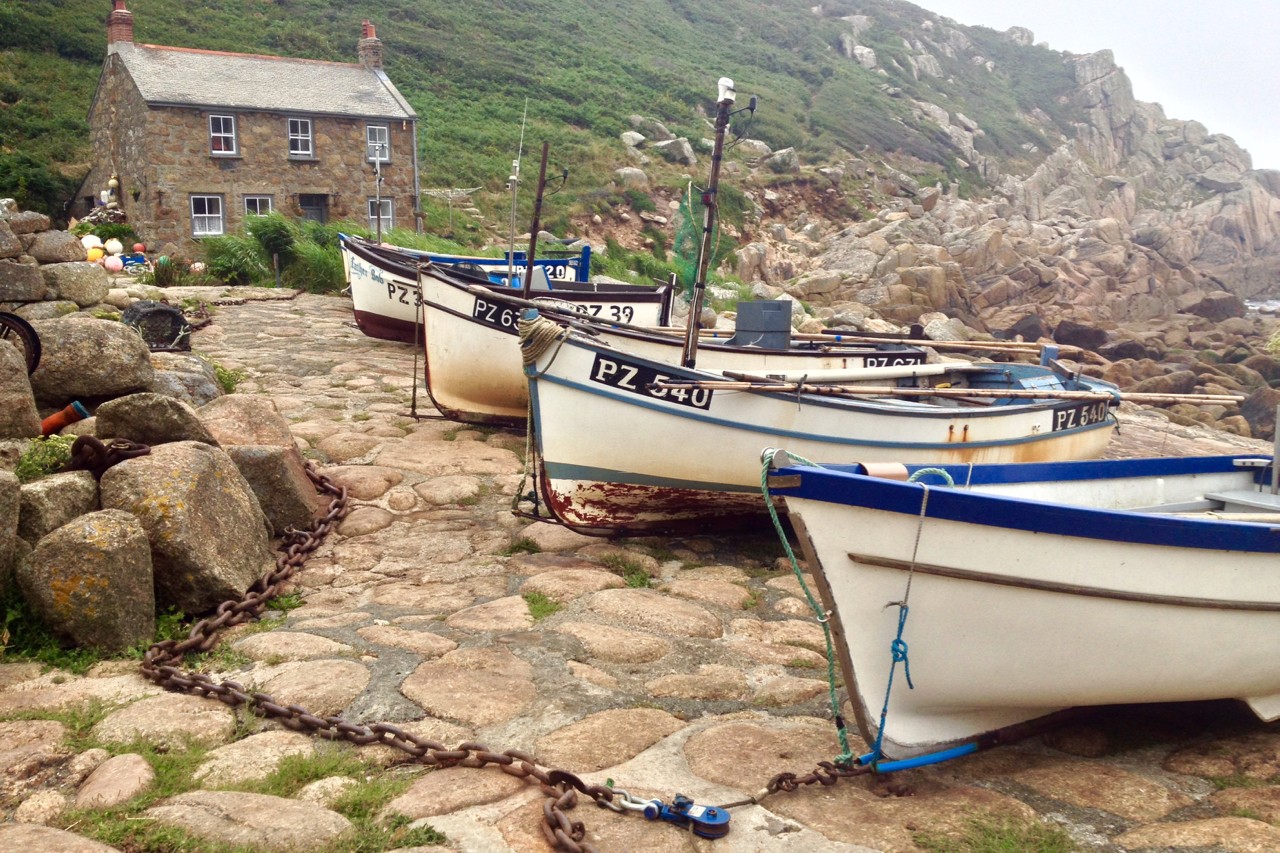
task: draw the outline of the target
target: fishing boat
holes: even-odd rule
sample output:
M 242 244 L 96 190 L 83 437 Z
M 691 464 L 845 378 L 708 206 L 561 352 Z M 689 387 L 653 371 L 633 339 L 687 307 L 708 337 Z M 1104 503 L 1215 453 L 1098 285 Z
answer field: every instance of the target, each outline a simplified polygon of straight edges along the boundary
M 528 264 L 528 253 L 523 250 L 508 251 L 501 257 L 456 254 L 433 252 L 371 241 L 358 236 L 339 233 L 339 241 L 344 247 L 348 244 L 358 245 L 374 252 L 415 264 L 424 261 L 446 266 L 461 266 L 472 271 L 483 270 L 493 283 L 514 287 L 521 287 Z M 534 259 L 534 266 L 554 288 L 557 282 L 589 282 L 592 251 L 589 244 L 583 244 L 580 248 L 571 250 L 553 250 L 554 254 Z
M 527 256 L 516 252 L 515 277 L 508 275 L 508 260 L 415 252 L 382 245 L 348 235 L 342 235 L 341 248 L 357 326 L 369 337 L 412 343 L 422 341 L 421 299 L 416 268 L 424 262 L 446 267 L 462 280 L 491 289 L 514 286 L 523 282 L 517 280 L 526 269 Z M 532 289 L 537 292 L 562 291 L 560 297 L 571 302 L 580 298 L 572 294 L 581 291 L 599 292 L 610 288 L 578 280 L 577 276 L 587 274 L 590 249 L 586 248 L 572 259 L 535 259 Z M 614 285 L 612 291 L 626 295 L 621 301 L 630 306 L 651 303 L 659 307 L 641 314 L 649 322 L 664 322 L 669 315 L 669 300 L 661 289 L 635 285 Z
M 1001 741 L 1082 706 L 1223 699 L 1239 699 L 1264 721 L 1280 719 L 1280 508 L 1271 456 L 1160 458 L 1011 465 L 861 465 L 816 467 L 794 463 L 787 453 L 767 452 L 776 468 L 768 478 L 768 495 L 781 499 L 820 590 L 861 733 L 887 757 L 953 754 Z
M 419 278 L 425 328 L 426 389 L 436 408 L 450 418 L 464 422 L 494 425 L 525 426 L 528 417 L 529 387 L 523 369 L 517 323 L 522 311 L 534 309 L 553 335 L 568 324 L 602 344 L 659 361 L 679 362 L 684 342 L 679 334 L 659 330 L 665 323 L 654 319 L 649 306 L 620 301 L 615 293 L 572 292 L 557 291 L 527 300 L 506 289 L 485 289 L 447 269 L 430 266 L 422 269 Z M 927 356 L 922 348 L 895 343 L 882 345 L 846 345 L 835 335 L 791 342 L 787 336 L 775 343 L 751 333 L 703 343 L 699 362 L 714 370 L 777 370 L 799 372 L 879 366 L 921 365 Z M 790 331 L 790 306 L 780 302 L 786 313 L 782 319 L 785 330 Z
M 1116 386 L 1086 377 L 1063 375 L 1039 364 L 956 363 L 799 370 L 794 376 L 717 373 L 640 356 L 569 328 L 540 335 L 527 327 L 541 320 L 532 313 L 526 318 L 526 363 L 538 490 L 546 512 L 563 524 L 587 533 L 693 529 L 712 523 L 746 523 L 763 511 L 759 468 L 749 462 L 764 446 L 785 444 L 806 457 L 831 461 L 895 460 L 953 462 L 1003 462 L 1089 458 L 1102 454 L 1115 425 Z M 618 441 L 617 425 L 625 424 L 632 440 Z

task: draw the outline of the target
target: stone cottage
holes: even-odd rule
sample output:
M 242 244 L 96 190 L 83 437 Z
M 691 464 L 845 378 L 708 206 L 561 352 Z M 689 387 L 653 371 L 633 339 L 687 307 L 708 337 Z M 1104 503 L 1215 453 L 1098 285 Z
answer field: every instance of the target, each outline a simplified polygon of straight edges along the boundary
M 153 246 L 190 250 L 199 238 L 235 232 L 246 215 L 277 211 L 322 221 L 347 219 L 382 227 L 412 227 L 418 206 L 417 115 L 383 71 L 382 44 L 368 20 L 357 45 L 358 64 L 149 45 L 134 42 L 134 19 L 124 0 L 115 0 L 107 21 L 107 54 L 89 113 L 93 160 L 71 212 L 79 217 L 105 201 L 118 204 L 135 230 Z

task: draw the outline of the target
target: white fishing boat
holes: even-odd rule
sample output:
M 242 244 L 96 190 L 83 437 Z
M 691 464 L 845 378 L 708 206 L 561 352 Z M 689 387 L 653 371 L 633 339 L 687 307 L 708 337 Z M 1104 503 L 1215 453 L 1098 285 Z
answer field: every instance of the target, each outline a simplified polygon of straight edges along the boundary
M 517 322 L 522 311 L 535 307 L 554 324 L 572 323 L 581 332 L 607 345 L 662 361 L 679 362 L 684 340 L 674 334 L 644 328 L 661 326 L 650 305 L 625 303 L 612 294 L 574 293 L 572 302 L 560 291 L 525 300 L 511 291 L 483 289 L 447 270 L 427 266 L 419 275 L 425 326 L 426 388 L 435 406 L 446 416 L 463 422 L 525 426 L 528 413 L 528 383 L 523 372 Z M 901 345 L 843 345 L 832 336 L 774 346 L 759 346 L 757 335 L 749 335 L 745 346 L 739 336 L 703 343 L 698 360 L 711 369 L 737 371 L 779 370 L 793 372 L 920 364 L 926 359 L 921 348 Z M 783 321 L 789 332 L 790 307 Z
M 885 756 L 899 758 L 995 743 L 1058 712 L 1081 706 L 1222 699 L 1240 699 L 1264 721 L 1280 719 L 1280 498 L 1272 487 L 1271 456 L 1222 456 L 1019 465 L 931 465 L 928 473 L 915 466 L 780 467 L 768 479 L 770 494 L 781 499 L 819 586 L 861 732 Z
M 1065 376 L 1035 364 L 911 364 L 894 367 L 856 367 L 836 371 L 802 370 L 795 376 L 726 379 L 724 375 L 643 357 L 576 332 L 537 335 L 529 331 L 526 360 L 538 488 L 545 510 L 565 525 L 588 532 L 696 528 L 711 522 L 742 521 L 765 510 L 759 490 L 760 471 L 751 461 L 763 446 L 784 445 L 808 458 L 839 462 L 863 461 L 1002 462 L 1090 458 L 1102 454 L 1115 424 L 1116 386 L 1086 377 Z M 838 380 L 840 386 L 815 383 Z
M 356 323 L 365 334 L 377 338 L 411 343 L 422 340 L 421 298 L 417 278 L 417 266 L 425 262 L 448 267 L 459 277 L 486 288 L 506 287 L 518 292 L 522 287 L 527 261 L 525 252 L 514 252 L 512 259 L 442 254 L 416 251 L 378 244 L 349 235 L 341 235 L 340 245 Z M 589 272 L 590 249 L 586 247 L 572 257 L 535 259 L 531 290 L 541 293 L 556 290 L 565 300 L 574 301 L 574 291 L 599 289 L 585 280 Z M 661 306 L 664 300 L 658 289 L 641 286 L 619 285 L 613 289 L 627 288 L 624 292 L 629 298 L 648 296 L 649 301 Z M 657 309 L 652 316 L 663 319 L 668 315 Z

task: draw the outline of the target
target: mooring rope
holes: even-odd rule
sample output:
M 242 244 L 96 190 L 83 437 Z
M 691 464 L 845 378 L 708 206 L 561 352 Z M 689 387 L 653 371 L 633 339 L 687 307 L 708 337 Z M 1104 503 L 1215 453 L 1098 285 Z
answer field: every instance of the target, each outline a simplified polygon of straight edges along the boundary
M 875 742 L 872 746 L 870 754 L 871 761 L 878 761 L 881 755 L 894 677 L 899 663 L 903 664 L 904 674 L 909 689 L 914 689 L 909 667 L 909 648 L 903 637 L 909 612 L 909 601 L 920 542 L 930 494 L 930 485 L 919 481 L 925 476 L 934 475 L 942 477 L 948 486 L 954 486 L 954 480 L 945 469 L 930 467 L 917 470 L 908 478 L 908 482 L 921 484 L 923 491 L 914 544 L 903 597 L 901 601 L 888 603 L 886 607 L 895 605 L 899 607 L 899 616 L 896 636 L 890 645 L 892 662 L 888 679 Z
M 831 613 L 823 609 L 809 588 L 804 578 L 797 559 L 784 530 L 768 487 L 768 477 L 775 455 L 785 451 L 769 448 L 762 455 L 761 488 L 768 512 L 781 542 L 793 572 L 824 633 L 827 660 L 828 692 L 841 752 L 834 760 L 835 765 L 847 766 L 853 762 L 854 756 L 849 743 L 845 720 L 841 713 L 837 687 L 836 658 L 833 637 L 829 625 Z M 787 452 L 787 457 L 796 463 L 814 467 L 821 467 L 816 463 Z
M 536 362 L 551 346 L 569 336 L 569 329 L 541 316 L 530 318 L 520 318 L 517 324 L 523 363 L 527 367 L 532 367 Z

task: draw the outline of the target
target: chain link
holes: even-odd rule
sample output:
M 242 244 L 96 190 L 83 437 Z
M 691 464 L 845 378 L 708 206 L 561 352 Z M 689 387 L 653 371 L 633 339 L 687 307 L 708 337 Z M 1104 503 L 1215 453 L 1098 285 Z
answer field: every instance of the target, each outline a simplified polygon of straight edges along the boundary
M 150 446 L 119 438 L 106 443 L 94 436 L 80 434 L 72 444 L 68 463 L 61 470 L 65 472 L 83 470 L 89 471 L 96 480 L 100 479 L 107 469 L 125 460 L 150 454 Z
M 259 617 L 269 599 L 274 598 L 349 511 L 347 488 L 337 486 L 307 461 L 305 471 L 319 492 L 332 496 L 329 508 L 307 531 L 288 530 L 274 568 L 262 576 L 240 599 L 221 602 L 212 615 L 194 624 L 183 641 L 167 640 L 155 643 L 147 649 L 140 669 L 144 677 L 166 690 L 216 699 L 234 709 L 243 707 L 258 716 L 277 721 L 286 728 L 330 740 L 342 740 L 357 746 L 377 744 L 400 750 L 416 762 L 433 767 L 495 767 L 504 773 L 537 785 L 545 796 L 542 830 L 551 847 L 575 853 L 598 853 L 587 841 L 584 823 L 570 820 L 566 813 L 577 805 L 579 792 L 604 805 L 613 802 L 614 790 L 604 786 L 586 784 L 575 775 L 561 770 L 544 770 L 531 755 L 515 749 L 496 753 L 480 742 L 464 742 L 453 750 L 438 742 L 413 735 L 389 723 L 353 724 L 336 715 L 320 717 L 297 705 L 282 705 L 268 694 L 252 692 L 237 682 L 228 680 L 217 682 L 204 673 L 184 671 L 179 665 L 187 654 L 210 651 L 222 630 Z

